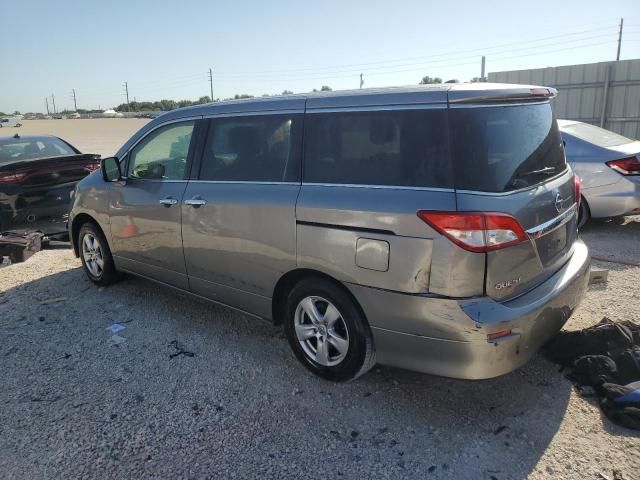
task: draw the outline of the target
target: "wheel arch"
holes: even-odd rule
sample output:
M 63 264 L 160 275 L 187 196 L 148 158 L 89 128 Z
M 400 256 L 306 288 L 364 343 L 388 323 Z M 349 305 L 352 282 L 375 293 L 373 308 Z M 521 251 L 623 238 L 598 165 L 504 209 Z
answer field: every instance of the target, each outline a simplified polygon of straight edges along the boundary
M 101 227 L 96 219 L 92 216 L 86 213 L 80 213 L 74 217 L 71 225 L 70 232 L 70 241 L 71 241 L 75 256 L 78 257 L 79 255 L 79 244 L 78 242 L 79 232 L 82 226 L 86 223 L 91 223 L 95 224 L 106 238 L 105 232 Z
M 281 276 L 274 288 L 272 299 L 272 322 L 277 325 L 281 325 L 287 296 L 295 284 L 306 278 L 315 277 L 324 279 L 332 283 L 345 292 L 353 301 L 365 320 L 368 322 L 366 315 L 358 300 L 344 283 L 328 274 L 317 270 L 304 268 L 299 268 L 290 271 Z

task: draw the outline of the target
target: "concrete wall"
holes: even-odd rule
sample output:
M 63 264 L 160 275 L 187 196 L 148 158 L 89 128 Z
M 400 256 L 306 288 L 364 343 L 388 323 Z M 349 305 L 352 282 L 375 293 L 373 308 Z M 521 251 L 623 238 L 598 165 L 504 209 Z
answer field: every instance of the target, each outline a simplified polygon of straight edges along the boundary
M 550 86 L 558 89 L 559 93 L 555 105 L 557 118 L 583 121 L 598 125 L 634 139 L 640 139 L 640 59 L 575 65 L 526 70 L 488 73 L 488 81 L 493 82 L 526 84 Z

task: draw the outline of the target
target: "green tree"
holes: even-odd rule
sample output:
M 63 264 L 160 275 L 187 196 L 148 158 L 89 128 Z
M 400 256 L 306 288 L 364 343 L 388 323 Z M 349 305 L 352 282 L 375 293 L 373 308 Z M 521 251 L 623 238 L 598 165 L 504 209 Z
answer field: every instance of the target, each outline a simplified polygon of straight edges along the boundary
M 13 115 L 21 115 L 20 111 L 16 110 L 17 111 L 14 111 Z
M 293 91 L 285 89 L 284 91 L 283 89 L 282 95 L 290 95 L 294 93 Z
M 471 83 L 475 83 L 484 82 L 484 79 L 481 77 L 473 77 L 470 81 Z
M 330 86 L 324 85 L 323 85 L 320 90 L 321 91 L 332 91 L 332 88 Z
M 436 77 L 424 76 L 420 82 L 418 83 L 423 84 L 440 84 L 442 83 L 442 79 L 438 77 Z

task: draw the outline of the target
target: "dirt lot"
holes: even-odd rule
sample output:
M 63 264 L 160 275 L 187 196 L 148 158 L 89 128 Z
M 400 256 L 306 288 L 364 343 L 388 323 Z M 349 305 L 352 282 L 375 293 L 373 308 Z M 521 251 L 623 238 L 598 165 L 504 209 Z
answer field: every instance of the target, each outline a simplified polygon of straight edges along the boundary
M 555 365 L 539 356 L 520 370 L 500 378 L 479 382 L 459 381 L 381 367 L 351 384 L 333 384 L 317 379 L 296 363 L 279 328 L 214 305 L 200 302 L 133 277 L 101 290 L 90 284 L 70 250 L 42 251 L 27 262 L 0 269 L 0 406 L 0 470 L 2 478 L 319 478 L 439 478 L 476 479 L 565 478 L 570 479 L 637 478 L 640 470 L 640 435 L 611 424 L 593 401 L 581 398 Z M 640 319 L 640 268 L 622 264 L 595 262 L 611 269 L 608 285 L 593 286 L 567 327 L 575 329 L 596 323 L 604 314 L 615 320 Z M 594 254 L 616 260 L 640 262 L 640 221 L 622 225 L 595 223 L 583 233 Z M 116 321 L 127 327 L 115 336 L 106 329 Z M 178 355 L 174 342 L 195 356 Z
M 131 277 L 107 289 L 97 289 L 86 279 L 70 250 L 42 251 L 26 263 L 0 268 L 0 479 L 100 478 L 434 478 L 483 479 L 558 478 L 576 479 L 637 478 L 640 470 L 640 435 L 610 424 L 593 401 L 581 398 L 555 366 L 540 356 L 517 372 L 489 381 L 465 382 L 381 367 L 351 384 L 332 384 L 313 377 L 295 361 L 279 328 Z M 598 222 L 588 225 L 583 234 L 595 257 L 627 263 L 593 262 L 610 270 L 608 285 L 593 286 L 566 328 L 577 329 L 596 323 L 605 315 L 615 320 L 640 319 L 640 268 L 627 264 L 640 262 L 640 220 L 622 225 Z M 100 119 L 25 121 L 18 134 L 49 133 L 64 137 L 83 151 L 110 155 L 147 120 Z M 114 335 L 105 329 L 117 321 L 127 328 Z M 195 356 L 178 355 L 174 341 Z
M 22 127 L 9 129 L 1 129 L 0 135 L 12 135 L 16 133 L 20 135 L 47 134 L 58 136 L 66 140 L 84 153 L 95 153 L 100 154 L 104 157 L 113 155 L 124 142 L 150 120 L 144 119 L 102 118 L 100 119 L 77 119 L 55 120 L 25 120 Z

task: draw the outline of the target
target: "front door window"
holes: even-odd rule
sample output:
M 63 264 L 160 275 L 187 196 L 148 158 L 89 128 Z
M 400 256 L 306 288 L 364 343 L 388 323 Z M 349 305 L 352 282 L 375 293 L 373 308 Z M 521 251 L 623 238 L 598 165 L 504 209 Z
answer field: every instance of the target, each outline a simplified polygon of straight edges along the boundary
M 171 124 L 160 128 L 150 134 L 139 144 L 133 150 L 130 157 L 128 177 L 132 178 L 162 180 L 186 180 L 186 166 L 190 143 L 194 127 L 194 121 Z

